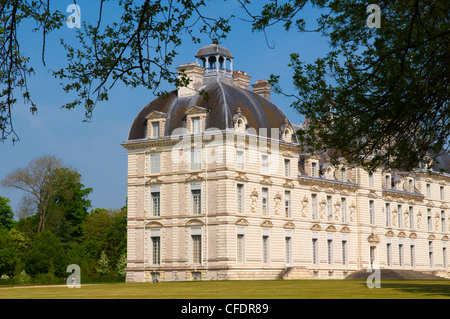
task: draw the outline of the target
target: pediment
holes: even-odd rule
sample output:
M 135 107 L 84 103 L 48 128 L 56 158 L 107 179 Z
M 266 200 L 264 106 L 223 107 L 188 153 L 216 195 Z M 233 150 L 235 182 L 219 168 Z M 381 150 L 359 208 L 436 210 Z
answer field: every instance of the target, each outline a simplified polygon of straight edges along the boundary
M 249 224 L 247 220 L 243 218 L 239 219 L 238 219 L 235 224 L 237 225 L 246 226 Z
M 151 112 L 144 118 L 149 119 L 156 119 L 167 118 L 168 116 L 168 114 L 163 112 L 157 111 L 156 110 Z
M 164 226 L 160 223 L 155 221 L 152 221 L 148 223 L 145 226 L 148 228 L 161 228 Z
M 194 106 L 192 107 L 186 111 L 186 115 L 199 114 L 203 114 L 208 112 L 209 111 L 205 108 L 198 106 Z
M 291 222 L 287 222 L 284 226 L 284 228 L 289 229 L 293 229 L 295 228 L 295 224 L 294 224 Z
M 203 224 L 203 222 L 201 220 L 197 219 L 191 219 L 193 220 L 189 220 L 186 224 L 188 226 L 202 226 Z
M 271 221 L 267 220 L 265 221 L 260 225 L 263 227 L 272 227 L 273 225 L 273 223 Z

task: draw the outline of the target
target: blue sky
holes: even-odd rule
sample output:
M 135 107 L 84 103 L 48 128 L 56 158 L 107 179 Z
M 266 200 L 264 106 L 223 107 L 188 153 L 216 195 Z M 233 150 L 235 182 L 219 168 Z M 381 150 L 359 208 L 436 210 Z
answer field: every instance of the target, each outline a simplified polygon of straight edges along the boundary
M 33 33 L 28 30 L 22 30 L 22 51 L 31 57 L 31 62 L 37 73 L 28 80 L 31 95 L 38 108 L 37 114 L 33 115 L 29 112 L 29 107 L 20 100 L 13 110 L 14 127 L 20 138 L 19 142 L 13 145 L 10 140 L 0 144 L 0 180 L 16 168 L 26 166 L 31 160 L 46 154 L 54 155 L 62 160 L 65 164 L 78 170 L 82 177 L 82 183 L 87 187 L 92 187 L 93 191 L 90 197 L 92 208 L 119 208 L 125 205 L 126 197 L 127 152 L 120 144 L 126 140 L 129 129 L 136 115 L 147 103 L 156 97 L 151 92 L 143 88 L 132 89 L 118 84 L 110 92 L 109 101 L 98 103 L 90 123 L 83 122 L 85 110 L 81 108 L 69 110 L 61 109 L 61 105 L 70 101 L 70 97 L 64 92 L 58 80 L 53 78 L 49 70 L 59 69 L 67 63 L 64 49 L 60 46 L 59 37 L 69 42 L 75 40 L 76 29 L 64 26 L 46 39 L 46 67 L 42 66 L 41 58 L 42 36 L 38 33 Z M 245 71 L 251 78 L 251 83 L 263 79 L 267 79 L 271 73 L 281 75 L 281 84 L 287 91 L 292 89 L 291 71 L 288 67 L 289 55 L 294 52 L 300 53 L 301 58 L 308 63 L 324 55 L 327 50 L 327 41 L 315 33 L 298 34 L 295 30 L 286 33 L 281 26 L 272 27 L 267 33 L 268 42 L 275 48 L 269 48 L 263 33 L 253 33 L 249 22 L 241 21 L 240 17 L 245 18 L 244 12 L 232 1 L 214 1 L 207 1 L 205 14 L 232 13 L 238 16 L 233 20 L 231 33 L 221 44 L 230 50 L 234 56 L 233 69 Z M 186 37 L 186 41 L 180 49 L 172 69 L 182 64 L 195 61 L 194 55 L 200 47 L 211 43 L 207 38 L 201 45 L 193 44 Z M 290 107 L 291 100 L 272 92 L 272 101 L 285 112 L 293 123 L 302 123 L 304 118 Z M 93 23 L 97 21 L 98 3 L 94 1 L 76 1 L 81 9 L 81 20 Z M 23 192 L 0 188 L 0 196 L 9 198 L 16 216 Z M 105 16 L 114 21 L 116 14 L 114 2 L 105 4 Z M 67 6 L 74 2 L 69 0 L 54 2 L 53 7 L 65 13 Z M 312 19 L 314 11 L 306 10 L 304 17 Z M 171 86 L 165 85 L 163 89 L 172 90 Z

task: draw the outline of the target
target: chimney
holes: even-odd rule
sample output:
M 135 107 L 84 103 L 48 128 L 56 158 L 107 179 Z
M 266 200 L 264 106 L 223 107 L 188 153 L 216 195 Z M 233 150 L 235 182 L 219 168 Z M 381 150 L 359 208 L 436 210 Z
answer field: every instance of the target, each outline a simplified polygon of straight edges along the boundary
M 241 88 L 248 90 L 250 90 L 249 85 L 250 87 L 250 78 L 252 78 L 245 73 L 247 72 L 241 71 L 233 71 L 233 80 L 235 85 Z
M 253 92 L 267 99 L 268 100 L 270 100 L 270 96 L 271 84 L 269 84 L 267 80 L 260 80 L 253 84 L 252 83 L 253 91 Z
M 190 83 L 185 87 L 178 87 L 178 97 L 192 96 L 196 94 L 200 89 L 203 85 L 203 80 L 204 68 L 197 63 L 193 62 L 191 63 L 181 64 L 181 67 L 176 68 L 179 73 L 179 78 L 184 70 L 185 75 L 190 79 Z

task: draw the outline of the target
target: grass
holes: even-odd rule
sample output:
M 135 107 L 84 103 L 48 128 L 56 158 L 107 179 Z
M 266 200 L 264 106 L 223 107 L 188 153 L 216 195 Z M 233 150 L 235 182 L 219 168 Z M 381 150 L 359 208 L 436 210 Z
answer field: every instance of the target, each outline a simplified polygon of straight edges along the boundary
M 381 288 L 368 288 L 364 280 L 295 280 L 273 281 L 217 281 L 183 282 L 139 283 L 116 283 L 83 285 L 79 288 L 69 289 L 66 285 L 37 287 L 0 287 L 0 299 L 335 299 L 450 299 L 450 281 L 446 280 L 387 280 L 381 281 Z

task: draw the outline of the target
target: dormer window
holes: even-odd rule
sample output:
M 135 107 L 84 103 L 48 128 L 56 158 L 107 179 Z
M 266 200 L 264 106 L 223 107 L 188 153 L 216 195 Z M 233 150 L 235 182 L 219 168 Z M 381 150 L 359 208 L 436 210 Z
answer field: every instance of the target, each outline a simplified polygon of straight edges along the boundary
M 385 174 L 385 188 L 391 188 L 391 177 L 388 173 L 386 176 Z
M 290 127 L 289 122 L 286 118 L 282 126 L 281 127 L 281 140 L 288 143 L 292 143 L 293 130 L 291 126 Z
M 234 127 L 235 131 L 242 132 L 244 133 L 246 131 L 247 125 L 247 121 L 246 117 L 242 114 L 241 109 L 239 106 L 238 108 L 235 115 L 233 117 Z
M 205 125 L 205 121 L 207 113 L 207 109 L 204 108 L 199 106 L 195 106 L 191 108 L 186 112 L 186 125 L 187 131 L 191 134 L 199 134 L 203 133 Z
M 311 161 L 311 177 L 318 177 L 317 168 L 317 162 L 313 161 L 312 163 Z
M 197 134 L 201 133 L 200 124 L 200 117 L 193 117 L 191 118 L 192 124 L 192 132 L 193 134 Z
M 159 138 L 160 136 L 160 123 L 159 121 L 157 122 L 151 122 L 152 126 L 152 138 Z
M 340 171 L 341 175 L 341 181 L 346 182 L 347 180 L 346 168 L 342 167 Z
M 146 116 L 147 122 L 147 138 L 152 139 L 160 138 L 160 137 L 164 136 L 164 131 L 166 119 L 168 118 L 168 115 L 165 113 L 157 111 L 153 111 L 148 115 Z

